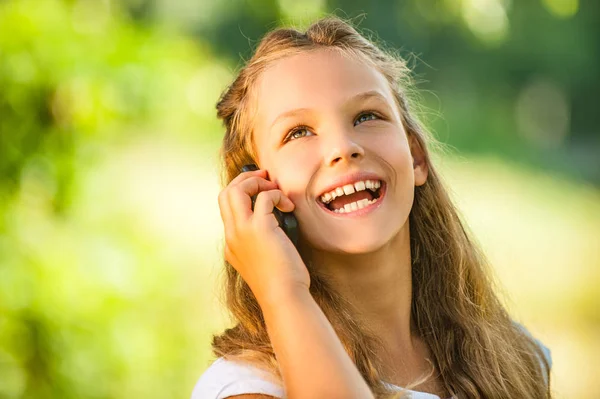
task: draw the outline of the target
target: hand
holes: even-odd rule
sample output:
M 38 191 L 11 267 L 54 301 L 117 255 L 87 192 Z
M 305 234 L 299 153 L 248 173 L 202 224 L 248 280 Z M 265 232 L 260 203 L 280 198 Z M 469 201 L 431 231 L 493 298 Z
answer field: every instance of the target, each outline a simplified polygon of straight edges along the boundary
M 231 181 L 227 187 L 220 192 L 218 199 L 225 232 L 225 258 L 240 274 L 252 290 L 259 303 L 267 300 L 270 296 L 283 290 L 308 289 L 310 285 L 309 273 L 296 248 L 280 227 L 273 212 L 274 206 L 284 212 L 291 212 L 295 207 L 291 200 L 285 196 L 275 183 L 268 180 L 266 170 L 243 172 Z M 253 213 L 250 198 L 257 194 Z

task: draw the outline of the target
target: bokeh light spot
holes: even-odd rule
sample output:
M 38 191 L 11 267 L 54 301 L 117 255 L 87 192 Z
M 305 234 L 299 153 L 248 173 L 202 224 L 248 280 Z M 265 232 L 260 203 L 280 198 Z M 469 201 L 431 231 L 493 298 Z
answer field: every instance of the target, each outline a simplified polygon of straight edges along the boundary
M 579 8 L 579 0 L 542 0 L 543 4 L 548 11 L 555 16 L 561 18 L 568 18 L 574 16 L 578 12 Z
M 489 44 L 498 44 L 504 41 L 507 36 L 509 24 L 506 12 L 507 4 L 497 0 L 466 0 L 461 4 L 463 5 L 462 12 L 464 21 L 471 31 L 482 41 Z
M 520 133 L 539 148 L 556 148 L 562 144 L 569 132 L 570 114 L 569 103 L 566 94 L 553 82 L 541 78 L 537 78 L 525 87 L 521 92 L 516 103 L 516 115 Z

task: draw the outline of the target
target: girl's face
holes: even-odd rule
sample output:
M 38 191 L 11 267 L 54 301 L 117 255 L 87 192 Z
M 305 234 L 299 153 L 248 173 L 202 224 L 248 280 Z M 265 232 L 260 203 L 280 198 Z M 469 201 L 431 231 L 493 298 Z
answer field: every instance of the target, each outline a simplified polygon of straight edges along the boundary
M 424 184 L 428 173 L 424 161 L 413 168 L 412 149 L 422 155 L 416 142 L 408 139 L 389 85 L 384 76 L 371 66 L 332 50 L 320 49 L 294 55 L 275 62 L 263 72 L 257 84 L 257 111 L 254 122 L 254 138 L 260 167 L 268 170 L 270 179 L 295 203 L 294 214 L 298 220 L 302 236 L 309 246 L 324 251 L 355 254 L 371 252 L 380 248 L 394 238 L 407 223 L 414 196 L 414 186 Z M 334 192 L 337 186 L 346 191 L 325 206 L 322 200 L 323 194 Z M 365 180 L 376 181 L 375 188 L 362 190 Z M 345 213 L 337 213 L 331 209 L 343 207 L 347 202 Z

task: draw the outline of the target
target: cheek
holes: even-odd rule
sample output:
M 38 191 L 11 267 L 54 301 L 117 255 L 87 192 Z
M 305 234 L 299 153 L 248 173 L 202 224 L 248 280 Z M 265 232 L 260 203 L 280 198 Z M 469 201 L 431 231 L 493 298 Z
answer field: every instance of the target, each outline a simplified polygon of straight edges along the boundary
M 374 153 L 383 160 L 394 168 L 396 174 L 404 176 L 408 172 L 412 171 L 412 158 L 407 140 L 403 132 L 399 132 L 397 133 L 379 137 L 375 140 L 372 140 L 369 146 Z
M 393 140 L 387 140 L 386 145 L 381 145 L 379 154 L 390 169 L 388 172 L 392 184 L 395 188 L 393 193 L 396 197 L 395 201 L 406 201 L 411 202 L 414 188 L 414 176 L 413 161 L 407 141 L 402 137 L 397 137 Z
M 306 196 L 306 190 L 309 184 L 310 180 L 314 174 L 314 168 L 309 160 L 306 156 L 291 156 L 277 160 L 277 169 L 273 169 L 273 175 L 277 176 L 276 182 L 285 195 L 289 197 L 294 204 L 301 207 L 302 202 Z

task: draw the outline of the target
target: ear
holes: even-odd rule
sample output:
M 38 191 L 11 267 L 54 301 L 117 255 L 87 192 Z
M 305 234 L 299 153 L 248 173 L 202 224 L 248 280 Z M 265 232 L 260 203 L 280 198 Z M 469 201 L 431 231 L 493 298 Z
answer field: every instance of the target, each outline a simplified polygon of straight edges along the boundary
M 408 138 L 410 147 L 411 154 L 413 161 L 413 170 L 414 174 L 415 186 L 419 186 L 424 185 L 426 181 L 428 176 L 428 165 L 425 153 L 418 141 L 413 135 L 409 134 Z

